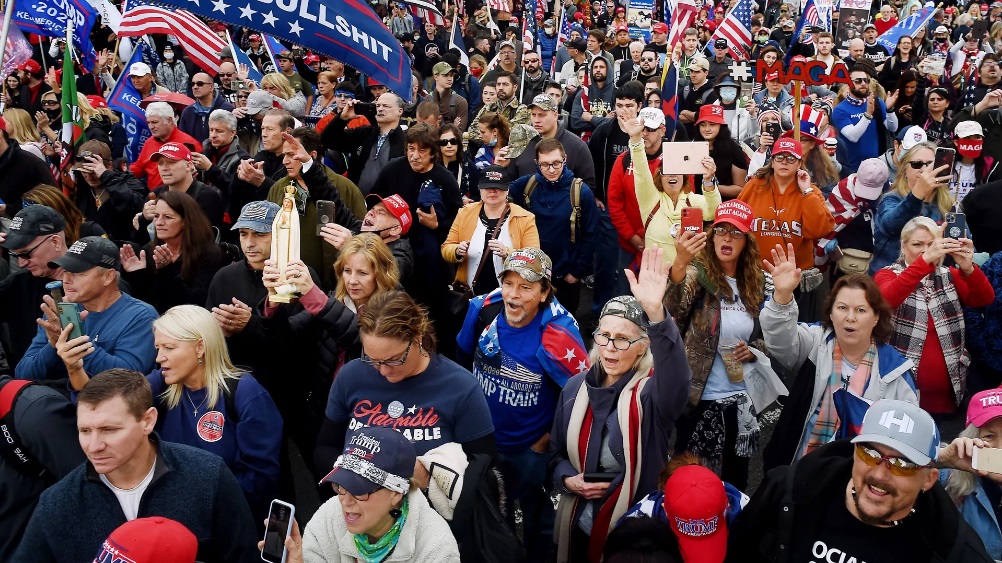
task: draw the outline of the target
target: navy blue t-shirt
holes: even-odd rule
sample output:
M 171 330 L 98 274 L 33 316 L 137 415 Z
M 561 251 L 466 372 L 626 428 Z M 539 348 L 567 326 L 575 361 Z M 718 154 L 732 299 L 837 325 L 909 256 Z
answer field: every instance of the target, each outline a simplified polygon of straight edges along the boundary
M 452 361 L 435 354 L 425 371 L 396 383 L 390 383 L 376 370 L 356 359 L 343 366 L 332 383 L 325 415 L 333 422 L 348 421 L 350 433 L 362 427 L 390 427 L 402 432 L 414 445 L 418 456 L 448 442 L 467 443 L 493 433 L 494 429 L 486 400 L 476 380 L 471 373 Z

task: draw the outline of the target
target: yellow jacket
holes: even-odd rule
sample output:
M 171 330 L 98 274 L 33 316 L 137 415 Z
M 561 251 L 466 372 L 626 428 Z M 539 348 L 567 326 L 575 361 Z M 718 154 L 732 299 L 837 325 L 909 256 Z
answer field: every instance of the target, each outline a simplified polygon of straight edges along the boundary
M 477 227 L 480 223 L 479 218 L 483 204 L 482 202 L 475 202 L 461 209 L 453 223 L 446 240 L 441 247 L 441 253 L 446 262 L 459 264 L 456 275 L 455 280 L 466 282 L 468 276 L 469 252 L 475 253 L 481 249 L 470 247 L 468 255 L 461 258 L 457 257 L 456 250 L 461 242 L 471 240 Z M 529 247 L 540 248 L 540 241 L 534 214 L 516 204 L 511 203 L 509 217 L 506 222 L 511 240 L 510 246 L 515 249 Z

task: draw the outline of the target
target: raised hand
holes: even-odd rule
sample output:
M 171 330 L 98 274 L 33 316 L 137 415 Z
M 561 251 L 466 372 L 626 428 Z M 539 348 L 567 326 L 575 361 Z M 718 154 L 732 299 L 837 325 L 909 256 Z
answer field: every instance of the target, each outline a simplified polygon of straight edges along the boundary
M 619 117 L 618 120 L 620 128 L 626 133 L 627 133 L 632 141 L 640 140 L 644 125 L 638 117 L 629 118 L 623 117 Z
M 782 245 L 777 244 L 771 252 L 772 262 L 763 259 L 764 270 L 771 274 L 774 287 L 774 299 L 779 303 L 784 305 L 793 300 L 793 292 L 799 287 L 802 276 L 802 270 L 797 267 L 793 244 L 788 242 L 785 252 Z
M 334 223 L 326 223 L 321 229 L 321 236 L 325 242 L 340 250 L 344 245 L 353 235 L 349 229 L 341 225 Z
M 125 272 L 133 272 L 147 267 L 145 250 L 140 250 L 138 257 L 136 254 L 132 246 L 128 244 L 122 246 L 120 253 L 120 257 L 122 268 Z
M 667 288 L 668 276 L 668 266 L 664 262 L 664 250 L 656 246 L 646 248 L 643 252 L 638 274 L 634 274 L 630 269 L 624 270 L 633 295 L 644 310 L 651 322 L 660 322 L 666 317 L 662 303 Z

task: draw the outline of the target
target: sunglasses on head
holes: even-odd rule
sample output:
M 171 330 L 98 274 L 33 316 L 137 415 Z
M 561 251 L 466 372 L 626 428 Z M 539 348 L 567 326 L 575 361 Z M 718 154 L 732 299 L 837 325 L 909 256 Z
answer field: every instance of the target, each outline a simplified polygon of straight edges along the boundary
M 459 146 L 461 142 L 460 139 L 453 137 L 454 138 L 443 139 L 438 140 L 438 145 L 444 147 L 450 145 Z
M 856 444 L 855 449 L 856 456 L 869 467 L 875 467 L 883 463 L 885 463 L 890 473 L 895 476 L 904 477 L 910 477 L 915 475 L 923 466 L 919 465 L 900 457 L 885 456 L 878 451 L 862 444 Z

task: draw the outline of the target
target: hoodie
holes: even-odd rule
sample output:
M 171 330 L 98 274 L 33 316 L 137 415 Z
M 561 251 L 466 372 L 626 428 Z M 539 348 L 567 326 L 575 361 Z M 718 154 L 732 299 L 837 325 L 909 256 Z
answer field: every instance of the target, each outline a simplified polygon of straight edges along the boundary
M 583 120 L 581 116 L 585 109 L 582 104 L 583 88 L 577 92 L 571 115 L 571 129 L 575 131 L 592 131 L 604 123 L 613 119 L 604 116 L 614 110 L 614 100 L 615 82 L 612 78 L 613 67 L 609 59 L 604 59 L 607 65 L 608 73 L 604 85 L 600 86 L 594 82 L 594 65 L 601 57 L 594 57 L 588 67 L 591 74 L 591 83 L 587 90 L 588 94 L 589 111 L 594 115 L 590 122 Z

